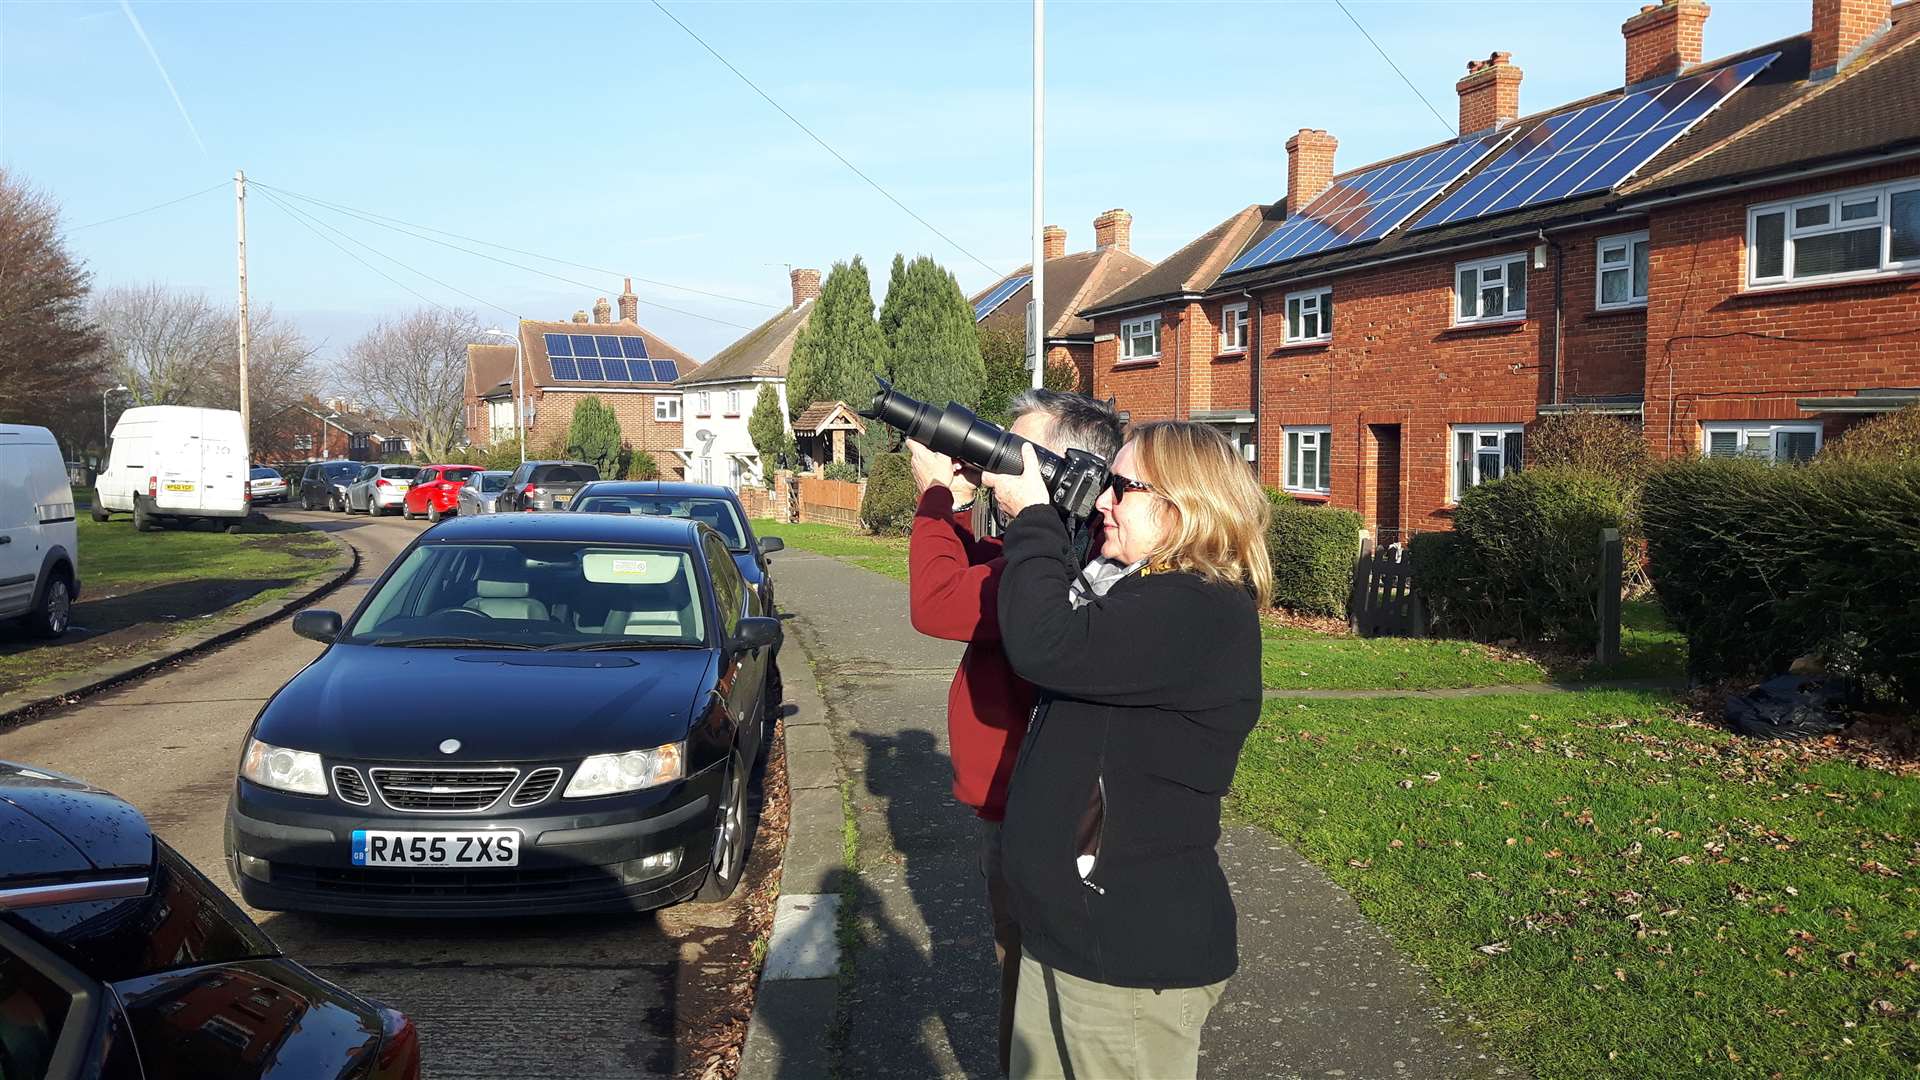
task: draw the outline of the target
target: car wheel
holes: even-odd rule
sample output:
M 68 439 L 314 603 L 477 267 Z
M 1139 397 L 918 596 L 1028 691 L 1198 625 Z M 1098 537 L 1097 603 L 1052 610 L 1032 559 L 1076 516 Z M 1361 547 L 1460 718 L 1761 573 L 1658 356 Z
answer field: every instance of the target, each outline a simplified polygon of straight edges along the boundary
M 134 528 L 139 532 L 152 532 L 155 526 L 154 516 L 147 508 L 145 502 L 138 496 L 134 496 L 133 519 Z
M 770 661 L 768 674 L 763 692 L 763 714 L 765 723 L 770 730 L 780 716 L 784 702 L 784 692 L 782 676 L 776 659 Z
M 384 508 L 374 497 L 369 496 L 367 512 L 370 517 L 376 517 L 383 516 L 385 512 Z
M 328 507 L 330 511 L 338 513 L 345 513 L 347 509 L 344 499 L 337 493 L 333 493 L 329 495 L 329 502 Z
M 430 524 L 438 524 L 442 518 L 441 512 L 437 504 L 429 502 L 425 517 Z
M 746 771 L 736 751 L 729 758 L 722 786 L 722 801 L 714 826 L 714 840 L 708 875 L 695 898 L 698 902 L 711 903 L 723 901 L 730 897 L 744 875 L 747 852 L 746 792 L 747 782 Z
M 27 618 L 27 626 L 34 635 L 43 638 L 57 638 L 66 633 L 70 625 L 72 598 L 71 585 L 64 571 L 55 571 L 44 585 L 41 596 L 33 611 Z

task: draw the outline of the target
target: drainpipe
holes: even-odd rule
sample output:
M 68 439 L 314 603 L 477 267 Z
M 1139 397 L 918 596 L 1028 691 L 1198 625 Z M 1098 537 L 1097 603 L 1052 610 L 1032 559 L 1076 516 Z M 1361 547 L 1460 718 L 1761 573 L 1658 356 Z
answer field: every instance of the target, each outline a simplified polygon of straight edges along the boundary
M 1562 401 L 1562 366 L 1564 303 L 1564 260 L 1561 246 L 1542 230 L 1537 233 L 1537 242 L 1551 249 L 1554 266 L 1554 320 L 1551 369 L 1551 403 L 1557 405 Z
M 1261 369 L 1263 356 L 1261 340 L 1261 306 L 1248 289 L 1243 288 L 1239 294 L 1248 301 L 1249 313 L 1252 318 L 1252 325 L 1249 329 L 1248 358 L 1253 365 L 1250 374 L 1250 401 L 1253 418 L 1253 439 L 1256 453 L 1255 462 L 1255 481 L 1261 481 L 1264 467 L 1262 456 L 1261 423 Z

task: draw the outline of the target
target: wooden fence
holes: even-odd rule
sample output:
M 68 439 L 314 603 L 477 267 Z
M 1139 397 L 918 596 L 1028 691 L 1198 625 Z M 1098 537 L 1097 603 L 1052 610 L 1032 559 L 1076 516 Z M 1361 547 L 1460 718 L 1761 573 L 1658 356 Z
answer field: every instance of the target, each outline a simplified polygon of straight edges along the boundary
M 860 526 L 859 512 L 865 486 L 863 482 L 835 481 L 812 477 L 802 477 L 798 479 L 799 491 L 799 520 L 804 523 L 822 523 L 853 527 Z
M 1361 636 L 1388 636 L 1425 637 L 1426 613 L 1414 586 L 1412 566 L 1403 544 L 1376 549 L 1373 537 L 1362 537 L 1349 604 L 1349 619 L 1353 632 Z

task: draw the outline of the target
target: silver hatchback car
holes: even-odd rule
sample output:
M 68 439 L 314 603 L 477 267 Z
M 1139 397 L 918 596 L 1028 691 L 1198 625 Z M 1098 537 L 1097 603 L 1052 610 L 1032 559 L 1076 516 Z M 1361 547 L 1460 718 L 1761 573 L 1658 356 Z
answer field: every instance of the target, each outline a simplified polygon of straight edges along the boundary
M 406 493 L 421 469 L 417 465 L 368 465 L 346 488 L 346 509 L 348 513 L 363 511 L 374 517 L 404 508 Z
M 463 517 L 494 513 L 496 509 L 496 500 L 504 490 L 511 473 L 507 471 L 483 471 L 471 477 L 460 490 L 457 497 L 457 514 Z

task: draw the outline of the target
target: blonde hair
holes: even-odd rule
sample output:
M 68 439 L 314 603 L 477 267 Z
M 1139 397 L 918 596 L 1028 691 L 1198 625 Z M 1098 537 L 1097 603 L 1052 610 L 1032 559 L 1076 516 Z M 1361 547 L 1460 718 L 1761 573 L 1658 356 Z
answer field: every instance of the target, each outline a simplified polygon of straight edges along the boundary
M 1270 603 L 1274 579 L 1265 540 L 1272 507 L 1250 470 L 1223 435 L 1207 425 L 1180 421 L 1160 421 L 1131 427 L 1128 438 L 1144 475 L 1137 477 L 1165 499 L 1162 512 L 1171 512 L 1175 520 L 1158 547 L 1147 559 L 1151 568 L 1192 572 L 1206 579 L 1248 587 L 1262 609 Z

